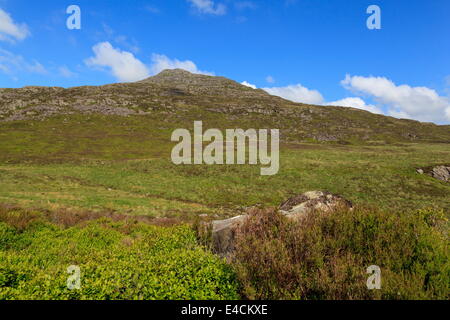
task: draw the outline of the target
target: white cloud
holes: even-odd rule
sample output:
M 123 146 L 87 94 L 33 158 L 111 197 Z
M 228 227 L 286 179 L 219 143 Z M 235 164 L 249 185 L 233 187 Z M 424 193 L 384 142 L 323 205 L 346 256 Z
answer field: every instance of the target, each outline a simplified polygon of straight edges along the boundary
M 0 71 L 4 73 L 12 76 L 24 72 L 42 74 L 46 74 L 48 73 L 46 69 L 42 64 L 35 60 L 33 62 L 29 62 L 21 56 L 0 48 Z
M 444 91 L 450 98 L 450 75 L 449 75 L 444 78 Z
M 33 64 L 28 65 L 27 67 L 28 71 L 32 73 L 45 74 L 47 73 L 47 71 L 44 66 L 40 63 L 36 61 L 34 61 Z
M 191 5 L 194 8 L 200 13 L 207 14 L 218 15 L 222 15 L 226 14 L 226 6 L 222 4 L 215 4 L 214 1 L 210 0 L 187 0 Z
M 345 79 L 341 82 L 344 87 L 354 92 L 371 96 L 378 102 L 387 106 L 389 115 L 396 117 L 407 118 L 422 121 L 430 121 L 438 123 L 442 123 L 450 121 L 450 100 L 446 97 L 440 96 L 435 90 L 425 87 L 412 87 L 408 85 L 397 85 L 389 79 L 382 77 L 371 77 L 353 76 L 347 75 Z
M 123 35 L 119 35 L 114 38 L 114 41 L 118 44 L 127 48 L 130 50 L 135 54 L 139 53 L 140 52 L 140 48 L 136 45 L 136 40 L 132 39 L 131 42 L 129 41 L 127 37 Z
M 84 60 L 88 66 L 95 67 L 105 67 L 110 68 L 113 75 L 120 81 L 129 82 L 141 80 L 148 77 L 150 74 L 149 70 L 146 65 L 136 58 L 132 53 L 113 48 L 109 42 L 102 42 L 97 44 L 92 48 L 96 56 Z
M 235 22 L 239 24 L 244 23 L 248 21 L 248 18 L 244 16 L 238 16 L 237 18 L 236 16 Z
M 362 99 L 358 97 L 349 97 L 340 100 L 326 103 L 326 105 L 334 106 L 338 106 L 349 107 L 355 108 L 368 111 L 374 113 L 378 114 L 382 114 L 383 113 L 381 109 L 373 105 L 369 105 Z
M 266 82 L 271 83 L 275 83 L 275 79 L 271 76 L 270 75 L 266 77 Z
M 2 64 L 0 64 L 0 71 L 6 74 L 10 73 L 9 72 L 9 68 L 6 66 Z
M 447 119 L 450 119 L 450 108 L 447 108 L 445 111 Z
M 261 88 L 270 94 L 284 98 L 292 101 L 297 102 L 308 104 L 324 104 L 324 99 L 320 92 L 316 90 L 311 90 L 307 88 L 302 86 L 300 83 L 296 85 L 291 85 L 284 87 Z
M 157 74 L 162 71 L 166 69 L 181 69 L 197 74 L 214 75 L 214 73 L 206 71 L 202 71 L 198 69 L 195 63 L 189 60 L 181 61 L 177 59 L 171 59 L 164 55 L 158 54 L 152 54 L 152 63 L 151 70 L 152 74 Z
M 285 6 L 289 6 L 294 5 L 296 4 L 298 0 L 285 0 Z
M 21 24 L 15 23 L 9 14 L 0 8 L 0 41 L 7 41 L 14 42 L 14 39 L 18 40 L 22 40 L 26 38 L 30 33 L 26 24 Z
M 85 64 L 91 67 L 109 68 L 114 76 L 120 81 L 129 82 L 138 81 L 159 73 L 164 70 L 169 69 L 182 69 L 197 74 L 214 75 L 214 73 L 206 71 L 199 70 L 195 63 L 189 60 L 181 61 L 177 59 L 172 59 L 164 55 L 158 54 L 152 54 L 152 62 L 150 65 L 146 65 L 129 52 L 114 48 L 109 42 L 102 42 L 95 45 L 93 49 L 95 56 L 85 60 Z
M 73 72 L 66 66 L 62 66 L 58 68 L 58 71 L 60 75 L 66 78 L 70 78 L 76 76 L 77 74 Z
M 256 85 L 254 85 L 246 81 L 241 82 L 242 85 L 249 87 L 253 89 L 257 89 Z
M 140 49 L 137 43 L 136 39 L 127 37 L 127 36 L 119 34 L 107 24 L 102 22 L 102 31 L 96 32 L 96 37 L 104 39 L 103 41 L 107 41 L 113 44 L 118 45 L 125 49 L 130 51 L 135 54 L 139 53 Z
M 437 123 L 448 123 L 450 120 L 450 98 L 441 96 L 435 90 L 425 87 L 412 87 L 408 85 L 397 85 L 387 78 L 381 77 L 370 77 L 352 76 L 348 75 L 341 83 L 345 88 L 357 94 L 371 97 L 376 103 L 376 105 L 368 104 L 360 97 L 347 97 L 343 99 L 327 103 L 319 91 L 306 88 L 299 84 L 284 87 L 262 88 L 269 93 L 296 102 L 321 105 L 331 105 L 349 107 L 365 110 L 377 114 L 383 114 L 382 106 L 387 108 L 386 114 L 398 118 L 404 118 Z
M 236 9 L 240 10 L 251 9 L 256 9 L 257 7 L 257 6 L 254 2 L 250 1 L 238 1 L 234 3 L 236 4 L 235 5 Z
M 145 10 L 153 14 L 159 14 L 161 12 L 159 8 L 149 5 L 148 4 L 145 8 Z
M 299 84 L 282 87 L 263 88 L 267 93 L 274 95 L 296 102 L 319 105 L 326 105 L 335 106 L 350 107 L 368 111 L 373 113 L 382 114 L 382 110 L 373 105 L 368 104 L 362 99 L 358 97 L 349 97 L 336 101 L 331 102 L 327 102 L 319 91 L 309 89 Z
M 358 94 L 370 96 L 377 104 L 368 104 L 360 97 L 347 97 L 338 101 L 327 102 L 323 97 L 319 91 L 306 88 L 300 84 L 283 87 L 262 88 L 268 93 L 274 95 L 296 102 L 320 105 L 331 105 L 356 108 L 378 114 L 383 114 L 382 106 L 388 107 L 386 114 L 398 118 L 404 118 L 439 123 L 448 123 L 450 120 L 450 99 L 443 96 L 439 96 L 436 91 L 426 87 L 413 87 L 406 85 L 397 86 L 391 80 L 381 77 L 364 77 L 347 75 L 341 83 L 344 87 L 353 92 Z

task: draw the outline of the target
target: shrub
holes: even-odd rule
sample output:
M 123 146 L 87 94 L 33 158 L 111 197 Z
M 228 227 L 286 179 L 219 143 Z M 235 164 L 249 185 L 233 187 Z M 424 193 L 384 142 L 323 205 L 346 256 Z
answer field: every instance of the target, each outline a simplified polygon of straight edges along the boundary
M 237 283 L 233 271 L 224 261 L 208 252 L 198 245 L 193 231 L 189 226 L 163 227 L 153 226 L 130 220 L 114 221 L 109 218 L 102 218 L 65 228 L 49 222 L 42 218 L 27 224 L 27 228 L 19 229 L 4 222 L 0 222 L 0 299 L 235 299 L 239 298 L 237 291 Z M 67 289 L 67 268 L 71 265 L 78 265 L 81 271 L 81 288 L 73 290 Z M 2 219 L 15 222 L 16 219 Z M 26 224 L 20 223 L 21 228 Z
M 357 208 L 351 211 L 339 210 L 325 214 L 311 213 L 296 221 L 290 220 L 273 210 L 255 210 L 237 232 L 236 250 L 232 259 L 237 274 L 242 286 L 243 295 L 251 299 L 448 299 L 448 285 L 450 281 L 448 242 L 447 233 L 441 231 L 448 230 L 448 224 L 442 211 L 424 210 L 408 213 L 396 213 L 377 210 Z M 382 290 L 368 290 L 366 284 L 369 275 L 365 271 L 371 264 L 381 267 Z

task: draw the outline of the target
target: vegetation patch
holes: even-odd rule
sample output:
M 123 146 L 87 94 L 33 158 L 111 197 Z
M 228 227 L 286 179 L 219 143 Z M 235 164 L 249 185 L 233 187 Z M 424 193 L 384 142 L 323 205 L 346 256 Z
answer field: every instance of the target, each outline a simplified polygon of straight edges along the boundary
M 0 233 L 0 299 L 206 299 L 239 299 L 237 282 L 229 265 L 197 244 L 195 234 L 189 226 L 183 225 L 170 227 L 154 226 L 131 219 L 116 221 L 110 218 L 87 220 L 66 228 L 51 222 L 38 212 L 23 211 L 16 208 L 1 212 Z M 72 265 L 79 266 L 81 273 L 80 289 L 68 289 L 67 282 L 70 276 L 66 269 Z
M 274 210 L 255 210 L 237 232 L 236 248 L 232 260 L 235 269 L 242 286 L 243 295 L 251 299 L 449 299 L 448 286 L 450 282 L 450 269 L 448 245 L 448 221 L 441 210 L 422 210 L 415 212 L 396 212 L 356 208 L 352 210 L 339 210 L 328 213 L 311 212 L 301 220 L 288 219 Z M 365 272 L 371 264 L 381 267 L 381 290 L 367 290 L 367 280 L 370 275 Z

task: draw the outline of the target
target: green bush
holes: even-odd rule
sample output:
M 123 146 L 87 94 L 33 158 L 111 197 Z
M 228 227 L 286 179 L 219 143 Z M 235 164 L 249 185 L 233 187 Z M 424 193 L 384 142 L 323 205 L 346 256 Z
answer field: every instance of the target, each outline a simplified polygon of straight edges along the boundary
M 109 219 L 104 218 L 65 229 L 40 219 L 31 222 L 23 231 L 15 228 L 4 222 L 0 222 L 0 299 L 238 299 L 237 286 L 233 272 L 225 262 L 206 251 L 197 244 L 194 232 L 187 225 L 167 228 L 148 225 L 131 221 L 114 222 Z M 72 290 L 67 288 L 67 280 L 70 275 L 66 269 L 71 265 L 78 265 L 81 271 L 81 288 Z
M 312 213 L 297 221 L 290 220 L 272 210 L 255 210 L 237 232 L 236 250 L 229 265 L 200 246 L 192 228 L 185 225 L 170 227 L 153 226 L 129 218 L 118 221 L 110 218 L 80 219 L 69 219 L 65 216 L 57 218 L 37 212 L 28 213 L 17 208 L 0 212 L 0 299 L 237 299 L 242 296 L 252 299 L 448 299 L 450 276 L 448 241 L 448 223 L 442 211 L 422 210 L 415 212 L 390 212 L 357 208 L 352 211 L 338 211 L 325 214 Z M 366 270 L 371 264 L 381 267 L 382 290 L 368 290 L 366 286 L 368 275 Z M 81 289 L 67 289 L 67 268 L 72 265 L 79 266 L 81 271 Z
M 448 242 L 448 223 L 442 211 L 424 210 L 408 213 L 397 213 L 364 209 L 355 209 L 351 211 L 341 210 L 325 214 L 312 213 L 297 221 L 290 220 L 273 210 L 255 210 L 248 221 L 238 230 L 236 251 L 233 257 L 233 262 L 245 296 L 251 299 L 448 299 L 450 276 Z M 370 265 L 378 265 L 381 269 L 381 290 L 368 290 L 366 285 L 369 275 L 365 272 Z

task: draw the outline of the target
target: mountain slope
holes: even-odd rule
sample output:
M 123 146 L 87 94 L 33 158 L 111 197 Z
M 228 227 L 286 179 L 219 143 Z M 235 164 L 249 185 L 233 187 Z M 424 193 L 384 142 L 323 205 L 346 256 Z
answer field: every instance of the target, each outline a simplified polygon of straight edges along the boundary
M 65 122 L 77 115 L 98 114 L 108 116 L 137 116 L 163 120 L 167 123 L 188 125 L 194 120 L 204 120 L 206 127 L 280 128 L 283 142 L 316 141 L 324 141 L 346 143 L 383 143 L 412 141 L 419 142 L 450 142 L 450 126 L 440 126 L 430 123 L 399 119 L 373 114 L 359 109 L 327 106 L 318 106 L 295 103 L 270 95 L 264 91 L 252 89 L 226 78 L 193 74 L 182 70 L 166 70 L 157 75 L 138 82 L 113 84 L 95 87 L 91 86 L 77 87 L 65 89 L 58 87 L 26 87 L 18 89 L 0 89 L 0 124 L 25 120 L 40 120 L 55 116 L 65 116 Z
M 449 185 L 426 175 L 419 175 L 415 169 L 448 163 L 450 151 L 450 127 L 392 118 L 350 108 L 315 106 L 293 103 L 224 78 L 194 75 L 176 69 L 136 83 L 116 84 L 96 87 L 58 88 L 29 87 L 20 89 L 2 89 L 0 103 L 3 119 L 0 123 L 0 202 L 43 208 L 65 207 L 104 210 L 164 217 L 191 217 L 201 214 L 236 215 L 240 208 L 259 204 L 274 206 L 293 195 L 311 190 L 326 190 L 343 196 L 356 203 L 367 203 L 386 208 L 422 208 L 432 206 L 450 209 Z M 281 128 L 280 171 L 276 176 L 264 177 L 260 175 L 260 165 L 218 166 L 176 166 L 170 159 L 172 149 L 176 143 L 171 141 L 173 130 L 179 128 L 193 129 L 194 120 L 203 120 L 203 128 Z

